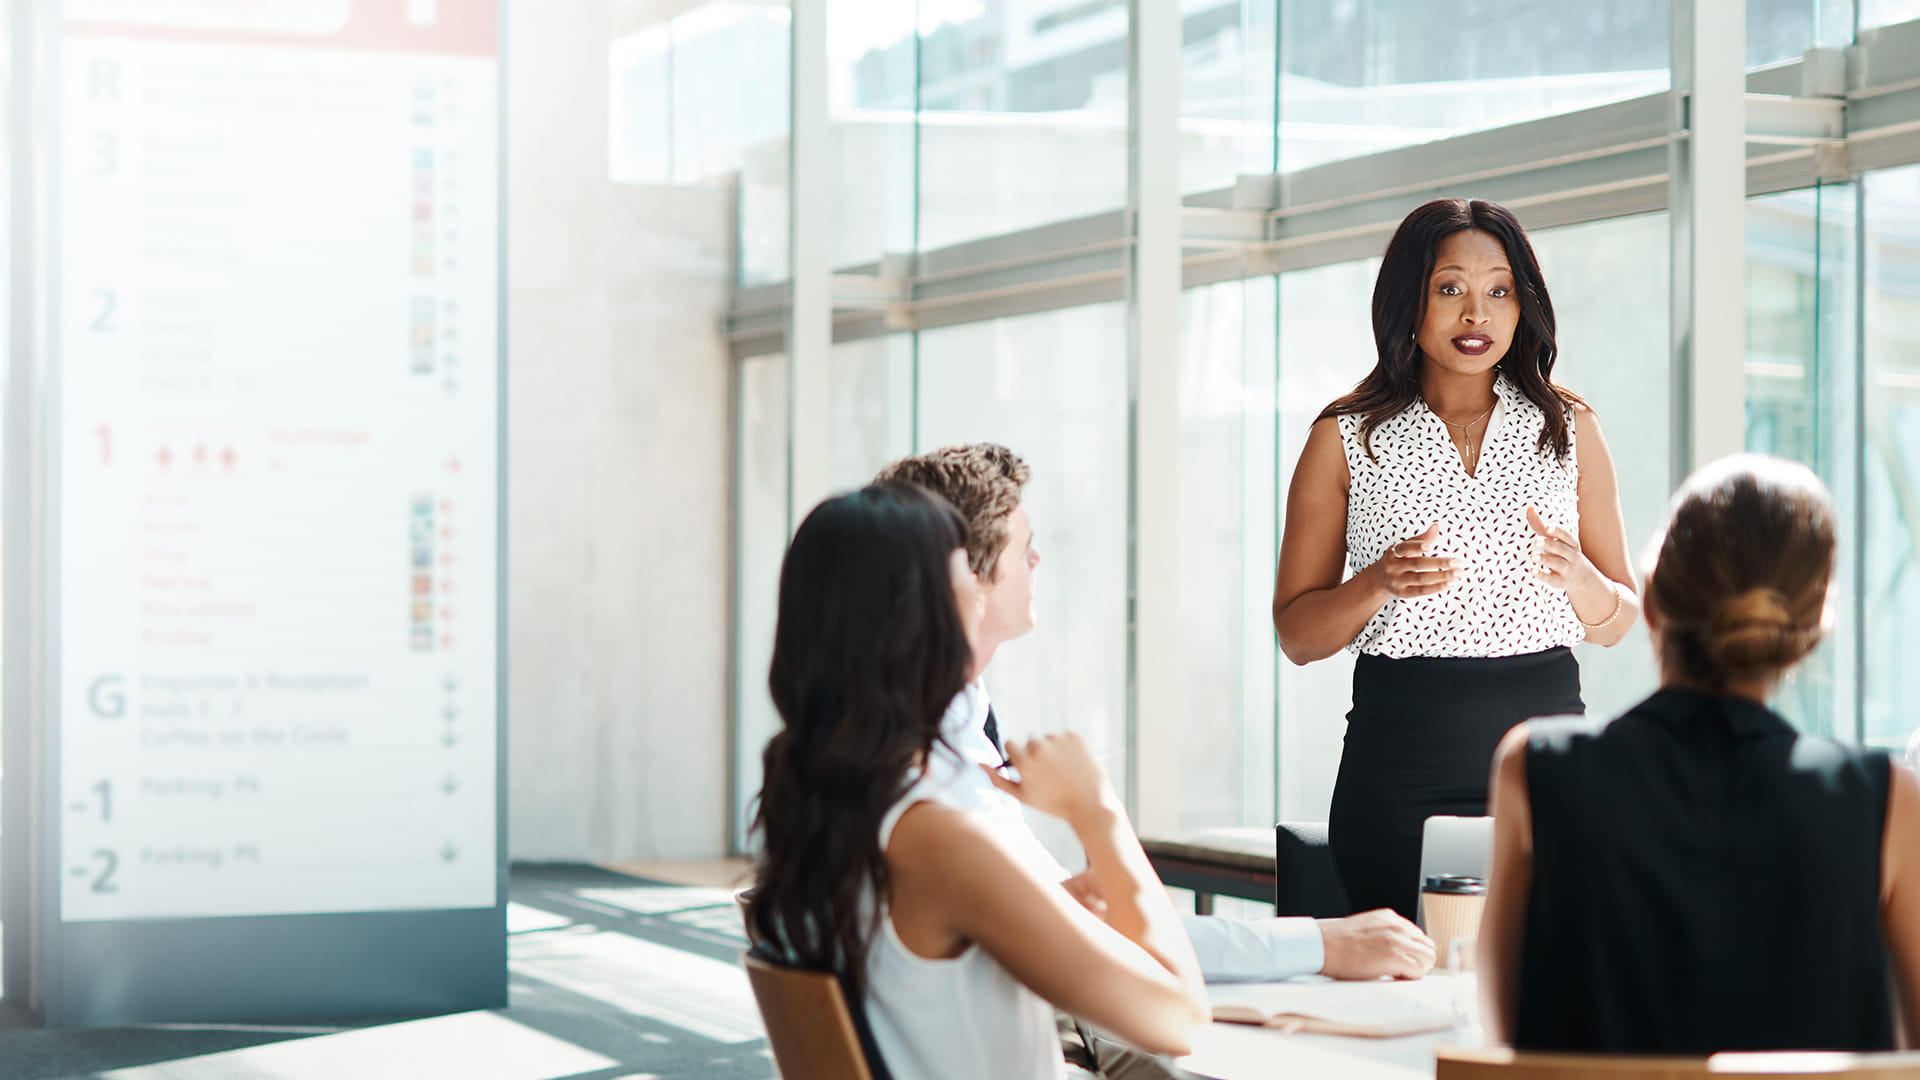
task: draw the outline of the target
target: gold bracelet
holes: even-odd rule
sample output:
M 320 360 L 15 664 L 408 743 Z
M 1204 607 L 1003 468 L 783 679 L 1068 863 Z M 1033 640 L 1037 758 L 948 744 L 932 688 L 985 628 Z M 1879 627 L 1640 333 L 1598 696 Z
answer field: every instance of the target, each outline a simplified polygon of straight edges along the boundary
M 1617 583 L 1610 580 L 1609 584 L 1610 590 L 1615 598 L 1614 608 L 1607 618 L 1598 623 L 1587 623 L 1579 614 L 1576 607 L 1575 612 L 1576 618 L 1586 630 L 1590 631 L 1604 628 L 1613 623 L 1620 613 L 1624 606 L 1624 597 L 1622 593 L 1622 587 Z M 1571 606 L 1571 598 L 1568 598 Z

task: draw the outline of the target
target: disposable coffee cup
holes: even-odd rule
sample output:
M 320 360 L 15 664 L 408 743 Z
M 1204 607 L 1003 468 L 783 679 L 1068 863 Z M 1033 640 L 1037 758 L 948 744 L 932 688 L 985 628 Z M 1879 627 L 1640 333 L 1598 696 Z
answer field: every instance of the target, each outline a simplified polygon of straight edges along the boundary
M 1450 944 L 1456 939 L 1476 938 L 1486 892 L 1486 879 L 1465 875 L 1433 875 L 1425 878 L 1422 891 L 1423 923 L 1422 928 L 1435 943 L 1436 964 L 1446 963 L 1450 953 Z

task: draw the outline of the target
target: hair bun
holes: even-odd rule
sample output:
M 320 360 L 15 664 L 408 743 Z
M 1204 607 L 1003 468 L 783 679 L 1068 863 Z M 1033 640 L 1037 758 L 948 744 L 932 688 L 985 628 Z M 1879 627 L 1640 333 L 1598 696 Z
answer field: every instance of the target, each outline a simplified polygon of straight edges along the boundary
M 1779 590 L 1769 587 L 1758 587 L 1725 600 L 1715 615 L 1710 630 L 1716 633 L 1728 630 L 1764 627 L 1791 627 L 1794 621 L 1785 597 Z
M 1720 669 L 1736 676 L 1750 676 L 1786 667 L 1799 660 L 1818 643 L 1819 626 L 1800 625 L 1789 608 L 1786 596 L 1772 587 L 1758 587 L 1725 600 L 1714 615 L 1703 638 L 1707 652 Z

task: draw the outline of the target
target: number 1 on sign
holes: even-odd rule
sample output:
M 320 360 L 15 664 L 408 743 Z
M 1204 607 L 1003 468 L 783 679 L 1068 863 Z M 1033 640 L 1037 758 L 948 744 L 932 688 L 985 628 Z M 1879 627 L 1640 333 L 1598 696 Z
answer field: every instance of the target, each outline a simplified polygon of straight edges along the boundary
M 94 433 L 97 437 L 100 445 L 101 463 L 105 465 L 111 463 L 111 430 L 109 424 L 101 424 L 94 429 Z

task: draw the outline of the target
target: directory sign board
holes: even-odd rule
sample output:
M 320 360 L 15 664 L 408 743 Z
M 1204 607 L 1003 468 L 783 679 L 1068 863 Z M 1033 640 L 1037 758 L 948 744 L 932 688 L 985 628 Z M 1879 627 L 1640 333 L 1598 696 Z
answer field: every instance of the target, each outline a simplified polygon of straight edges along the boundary
M 61 30 L 57 290 L 58 914 L 63 923 L 486 908 L 498 903 L 499 251 L 497 10 L 492 0 L 65 0 Z

